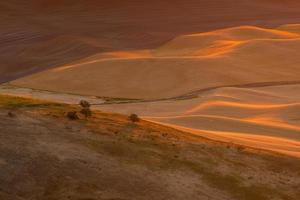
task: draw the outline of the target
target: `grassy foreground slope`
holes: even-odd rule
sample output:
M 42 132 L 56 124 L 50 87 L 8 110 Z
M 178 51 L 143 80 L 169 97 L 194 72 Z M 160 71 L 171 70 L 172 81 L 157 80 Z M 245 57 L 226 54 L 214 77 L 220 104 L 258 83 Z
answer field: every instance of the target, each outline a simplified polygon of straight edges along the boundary
M 228 199 L 251 200 L 286 199 L 297 200 L 300 194 L 298 189 L 300 185 L 300 160 L 279 155 L 224 143 L 215 142 L 199 137 L 192 136 L 186 133 L 145 121 L 134 124 L 128 122 L 127 116 L 109 113 L 95 112 L 91 118 L 74 121 L 69 121 L 65 116 L 65 112 L 80 109 L 74 106 L 0 95 L 0 195 L 0 199 L 14 200 L 35 199 L 39 200 L 60 199 L 93 200 L 166 199 L 214 199 L 219 200 Z M 8 116 L 11 111 L 14 115 Z

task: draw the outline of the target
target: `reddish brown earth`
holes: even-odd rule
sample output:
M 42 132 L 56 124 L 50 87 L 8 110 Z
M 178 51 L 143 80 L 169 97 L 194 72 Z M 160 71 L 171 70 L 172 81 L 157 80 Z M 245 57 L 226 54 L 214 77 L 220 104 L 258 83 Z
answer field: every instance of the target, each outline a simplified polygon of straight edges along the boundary
M 300 2 L 295 0 L 258 0 L 253 1 L 243 0 L 207 0 L 203 1 L 195 0 L 171 0 L 159 1 L 133 0 L 129 1 L 119 0 L 79 0 L 75 1 L 67 0 L 57 1 L 51 0 L 30 0 L 21 3 L 16 0 L 0 1 L 0 83 L 51 67 L 55 67 L 81 59 L 100 52 L 118 50 L 152 48 L 156 47 L 179 35 L 213 30 L 219 28 L 230 27 L 242 25 L 257 25 L 265 27 L 274 27 L 282 24 L 297 23 L 300 19 Z

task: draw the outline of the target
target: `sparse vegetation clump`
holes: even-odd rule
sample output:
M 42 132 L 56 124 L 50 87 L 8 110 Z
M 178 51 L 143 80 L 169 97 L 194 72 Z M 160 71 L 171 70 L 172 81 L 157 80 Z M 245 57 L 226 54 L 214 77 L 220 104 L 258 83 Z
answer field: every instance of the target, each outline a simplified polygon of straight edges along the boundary
M 134 123 L 136 123 L 140 121 L 140 119 L 137 114 L 132 114 L 129 116 L 129 120 Z
M 49 102 L 41 100 L 35 99 L 25 98 L 16 96 L 4 95 L 0 94 L 0 108 L 10 109 L 14 110 L 15 109 L 20 109 L 33 108 L 37 109 L 42 108 L 65 108 L 66 106 L 65 104 L 61 103 Z

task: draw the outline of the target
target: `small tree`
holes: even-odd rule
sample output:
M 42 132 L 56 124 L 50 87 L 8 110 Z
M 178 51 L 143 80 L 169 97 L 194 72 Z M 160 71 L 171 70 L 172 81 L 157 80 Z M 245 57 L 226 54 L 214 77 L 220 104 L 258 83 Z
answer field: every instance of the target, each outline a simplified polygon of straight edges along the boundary
M 90 106 L 91 106 L 89 102 L 85 100 L 81 100 L 79 103 L 81 107 L 86 108 L 90 108 Z
M 140 119 L 137 114 L 132 114 L 129 116 L 129 120 L 134 123 L 141 121 L 140 120 Z
M 67 113 L 67 117 L 71 120 L 78 120 L 79 118 L 76 111 L 72 111 Z
M 82 114 L 87 118 L 91 116 L 92 114 L 90 107 L 91 106 L 90 103 L 84 100 L 81 100 L 80 103 L 79 103 L 82 108 L 80 112 Z

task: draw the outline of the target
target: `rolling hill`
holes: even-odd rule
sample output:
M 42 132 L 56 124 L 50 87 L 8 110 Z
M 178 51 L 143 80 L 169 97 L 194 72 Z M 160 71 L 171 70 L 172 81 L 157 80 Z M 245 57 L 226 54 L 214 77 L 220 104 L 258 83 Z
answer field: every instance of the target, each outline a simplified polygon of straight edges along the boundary
M 300 47 L 300 35 L 296 33 L 274 29 L 266 29 L 250 26 L 241 26 L 204 33 L 180 36 L 156 49 L 150 50 L 123 52 L 117 52 L 102 54 L 85 59 L 77 64 L 64 66 L 25 77 L 12 82 L 13 85 L 37 89 L 103 97 L 108 97 L 138 99 L 165 99 L 187 94 L 194 91 L 209 88 L 255 84 L 261 84 L 271 82 L 298 82 L 300 75 L 299 57 Z
M 1 62 L 0 69 L 0 82 L 5 82 L 46 69 L 76 62 L 86 57 L 105 52 L 133 49 L 144 49 L 155 48 L 178 36 L 201 32 L 205 32 L 217 29 L 245 25 L 257 25 L 267 27 L 274 27 L 284 24 L 299 22 L 300 18 L 299 12 L 300 4 L 298 0 L 258 0 L 251 1 L 245 0 L 207 0 L 203 1 L 195 0 L 167 0 L 163 1 L 133 0 L 126 1 L 120 0 L 79 0 L 75 1 L 67 0 L 58 1 L 48 0 L 29 0 L 21 4 L 18 0 L 0 1 L 0 58 Z

